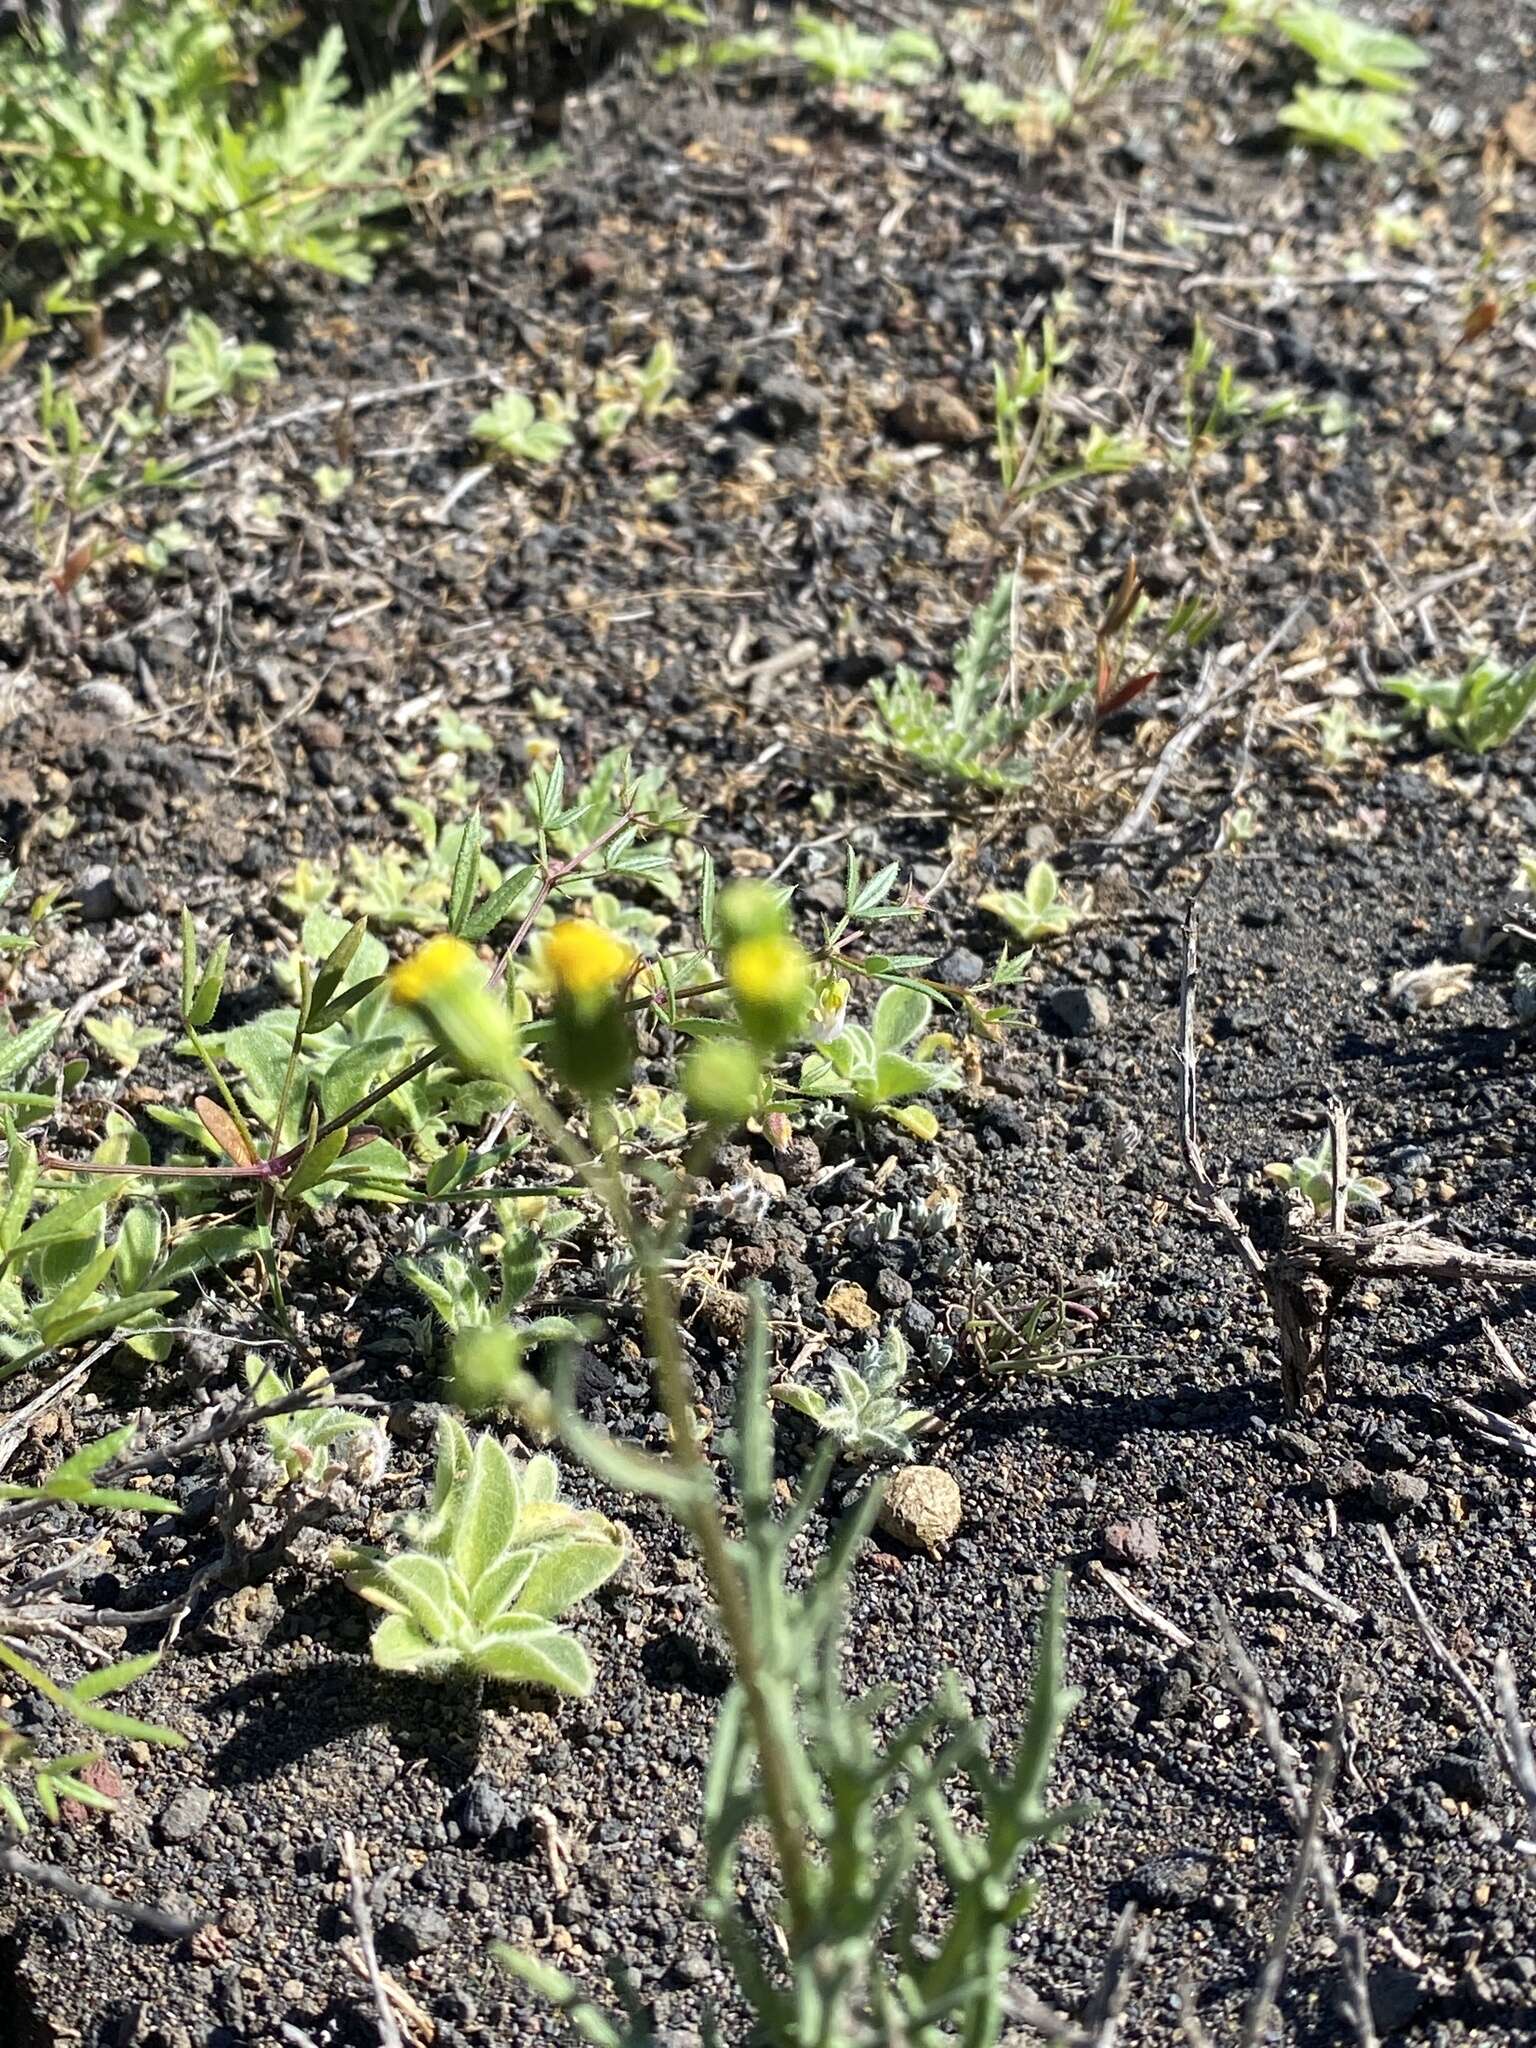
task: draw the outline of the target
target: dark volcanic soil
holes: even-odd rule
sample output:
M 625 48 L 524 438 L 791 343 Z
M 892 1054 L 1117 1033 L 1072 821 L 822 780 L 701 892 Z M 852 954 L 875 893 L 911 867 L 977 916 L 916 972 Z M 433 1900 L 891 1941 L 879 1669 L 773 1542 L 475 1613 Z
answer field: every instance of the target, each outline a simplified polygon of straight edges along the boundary
M 931 1148 L 879 1123 L 841 1136 L 751 1224 L 707 1202 L 695 1229 L 688 1325 L 704 1404 L 728 1410 L 740 1286 L 767 1287 L 780 1367 L 856 1348 L 827 1295 L 848 1280 L 928 1358 L 947 1336 L 955 1357 L 923 1386 L 966 1517 L 943 1558 L 872 1545 L 853 1580 L 850 1667 L 911 1705 L 952 1665 L 1006 1740 L 1049 1575 L 1068 1572 L 1073 1715 L 1055 1785 L 1100 1810 L 1043 1860 L 1041 1906 L 1019 1933 L 1019 1984 L 1066 2013 L 1093 1991 L 1120 1908 L 1139 1904 L 1149 1938 L 1121 2039 L 1184 2042 L 1187 2000 L 1216 2044 L 1234 2041 L 1297 1851 L 1269 1755 L 1227 1680 L 1212 1604 L 1220 1600 L 1262 1672 L 1305 1781 L 1342 1699 L 1350 1738 L 1324 1833 L 1345 1911 L 1364 1936 L 1380 2035 L 1419 2043 L 1517 2043 L 1536 2030 L 1536 1905 L 1513 1800 L 1482 1727 L 1427 1650 L 1379 1541 L 1388 1529 L 1430 1618 L 1486 1694 L 1500 1647 L 1536 1707 L 1535 1468 L 1470 1431 L 1448 1396 L 1519 1417 L 1530 1390 L 1499 1370 L 1478 1323 L 1487 1314 L 1523 1364 L 1529 1300 L 1377 1285 L 1343 1311 L 1332 1405 L 1303 1424 L 1285 1416 L 1269 1320 L 1225 1242 L 1188 1212 L 1175 1115 L 1181 920 L 1203 870 L 1202 1113 L 1211 1161 L 1261 1233 L 1279 1216 L 1262 1167 L 1316 1147 L 1330 1095 L 1347 1101 L 1359 1166 L 1390 1181 L 1387 1209 L 1468 1243 L 1536 1253 L 1528 1114 L 1536 1051 L 1513 1027 L 1508 966 L 1495 961 L 1446 1007 L 1407 1012 L 1386 990 L 1397 971 L 1457 957 L 1464 921 L 1499 907 L 1536 822 L 1531 741 L 1479 763 L 1369 739 L 1325 760 L 1304 705 L 1482 643 L 1530 654 L 1533 172 L 1495 138 L 1533 63 L 1506 10 L 1465 4 L 1397 13 L 1434 55 L 1420 110 L 1426 151 L 1383 168 L 1291 158 L 1273 136 L 1277 73 L 1206 44 L 1038 161 L 978 135 L 936 88 L 888 135 L 785 79 L 765 93 L 616 71 L 567 106 L 561 165 L 414 226 L 371 285 L 213 298 L 222 323 L 276 347 L 283 379 L 252 417 L 196 433 L 198 484 L 172 507 L 108 515 L 130 537 L 175 512 L 191 541 L 158 579 L 119 558 L 60 597 L 26 520 L 0 540 L 0 656 L 12 674 L 0 783 L 6 841 L 34 884 L 110 871 L 100 918 L 69 921 L 12 1000 L 64 1004 L 118 977 L 136 1015 L 167 1022 L 174 914 L 234 932 L 231 989 L 259 989 L 293 926 L 275 894 L 294 864 L 402 837 L 393 799 L 423 792 L 453 817 L 452 763 L 417 774 L 445 710 L 483 726 L 493 749 L 464 763 L 488 809 L 550 740 L 579 775 L 618 742 L 674 779 L 722 869 L 794 879 L 808 914 L 833 902 L 846 848 L 902 863 L 930 899 L 915 939 L 948 982 L 975 981 L 1002 941 L 975 898 L 1043 851 L 1096 892 L 1096 918 L 1036 957 L 1016 1030 L 972 1046 Z M 378 2038 L 345 1909 L 339 1843 L 349 1829 L 372 1867 L 380 1953 L 441 2047 L 557 2038 L 557 2026 L 488 1959 L 493 1938 L 530 1945 L 592 1980 L 623 1959 L 675 2048 L 726 1984 L 694 1920 L 701 1770 L 726 1671 L 693 1560 L 661 1517 L 570 1479 L 631 1527 L 635 1557 L 580 1618 L 600 1674 L 591 1702 L 486 1710 L 373 1671 L 367 1611 L 324 1565 L 325 1545 L 420 1499 L 439 1380 L 407 1342 L 400 1218 L 348 1212 L 299 1248 L 293 1291 L 305 1350 L 390 1407 L 391 1473 L 268 1580 L 205 1599 L 132 1708 L 189 1736 L 185 1751 L 114 1750 L 122 1802 L 28 1842 L 91 1884 L 207 1919 L 173 1944 L 28 1889 L 9 1898 L 0 1953 L 7 2043 L 159 2048 Z M 1160 603 L 1186 592 L 1218 604 L 1233 675 L 1286 623 L 1277 647 L 1123 850 L 1107 844 L 1198 682 L 1184 657 L 1098 739 L 1054 752 L 1027 798 L 967 815 L 870 748 L 866 683 L 900 659 L 933 670 L 1020 541 L 1027 650 L 1050 680 L 1092 659 L 1093 629 L 1133 552 Z M 1076 344 L 1070 388 L 1107 425 L 1174 419 L 1194 312 L 1260 391 L 1293 386 L 1310 410 L 1208 458 L 1195 502 L 1158 471 L 1052 500 L 1005 538 L 988 444 L 893 427 L 902 394 L 935 379 L 987 419 L 990 363 L 1053 308 Z M 666 334 L 679 352 L 682 405 L 608 455 L 581 449 L 549 476 L 478 470 L 466 426 L 500 382 L 538 390 Z M 166 1437 L 238 1373 L 256 1302 L 215 1298 L 165 1366 L 99 1372 L 6 1475 L 27 1478 L 143 1400 Z M 57 1525 L 94 1545 L 73 1597 L 134 1610 L 174 1598 L 220 1546 L 212 1462 L 170 1478 L 188 1513 L 174 1524 Z M 978 1375 L 979 1312 L 1018 1313 L 1062 1282 L 1093 1307 L 1089 1353 L 1064 1372 Z M 1272 2039 L 1344 2041 L 1335 1933 L 1306 1905 Z M 640 1356 L 621 1313 L 591 1365 L 594 1411 L 626 1437 L 659 1436 Z M 87 387 L 115 393 L 160 344 L 180 305 L 161 287 L 122 307 Z M 961 1191 L 959 1262 L 932 1240 L 869 1241 L 877 1203 L 945 1182 Z M 1239 773 L 1260 831 L 1239 857 L 1203 858 Z M 193 1093 L 184 1065 L 154 1053 L 123 1088 L 129 1104 Z M 1095 1568 L 1106 1561 L 1190 1647 L 1130 1614 Z M 1093 987 L 1109 1007 L 1074 1037 L 1053 997 Z M 1145 1518 L 1156 1557 L 1118 1564 L 1116 1525 Z M 1405 253 L 1372 225 L 1392 205 L 1424 225 Z M 65 1724 L 24 1700 L 17 1724 L 58 1748 Z M 724 1161 L 717 1182 L 782 1165 L 764 1147 Z M 1487 335 L 1459 339 L 1486 290 L 1506 309 Z M 543 1307 L 593 1284 L 574 1251 Z M 346 464 L 353 487 L 325 503 L 315 469 Z

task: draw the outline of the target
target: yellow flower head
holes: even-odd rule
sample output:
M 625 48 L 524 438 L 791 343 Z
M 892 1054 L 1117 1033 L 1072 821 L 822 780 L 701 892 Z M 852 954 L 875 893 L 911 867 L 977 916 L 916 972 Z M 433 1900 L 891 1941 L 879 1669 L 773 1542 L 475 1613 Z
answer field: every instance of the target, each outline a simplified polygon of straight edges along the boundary
M 520 1057 L 519 1034 L 502 990 L 491 986 L 487 969 L 472 947 L 461 939 L 445 934 L 430 939 L 390 974 L 390 989 L 395 1000 L 419 1014 L 439 1050 L 467 1074 L 510 1082 L 518 1071 Z
M 785 934 L 767 934 L 743 939 L 729 950 L 726 973 L 733 993 L 741 1003 L 764 1008 L 788 1008 L 799 1003 L 809 981 L 807 956 L 797 941 Z
M 589 920 L 567 919 L 556 923 L 543 939 L 541 961 L 559 997 L 588 1003 L 613 991 L 636 960 L 633 949 L 605 928 Z
M 412 1007 L 428 1003 L 473 971 L 478 972 L 480 963 L 473 949 L 464 941 L 447 933 L 430 939 L 409 958 L 395 967 L 390 976 L 391 993 L 397 1002 Z

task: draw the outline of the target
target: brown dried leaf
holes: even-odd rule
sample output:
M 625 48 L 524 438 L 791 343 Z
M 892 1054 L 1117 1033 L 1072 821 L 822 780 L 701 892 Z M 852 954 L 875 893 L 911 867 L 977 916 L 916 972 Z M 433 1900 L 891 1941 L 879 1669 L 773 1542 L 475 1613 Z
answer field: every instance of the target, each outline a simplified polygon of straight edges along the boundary
M 198 1096 L 194 1103 L 196 1114 L 206 1130 L 228 1159 L 236 1164 L 244 1166 L 256 1164 L 257 1160 L 233 1118 L 221 1104 L 205 1096 Z

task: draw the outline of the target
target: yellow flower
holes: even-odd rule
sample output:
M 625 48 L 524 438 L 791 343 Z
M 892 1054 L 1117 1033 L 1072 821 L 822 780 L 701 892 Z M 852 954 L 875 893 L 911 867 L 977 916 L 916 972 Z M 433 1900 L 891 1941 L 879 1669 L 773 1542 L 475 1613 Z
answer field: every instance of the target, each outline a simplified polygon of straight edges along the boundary
M 726 976 L 734 997 L 737 1013 L 749 1039 L 761 1050 L 780 1048 L 795 1035 L 803 1020 L 809 981 L 809 960 L 797 941 L 784 932 L 766 932 L 743 938 L 728 948 L 725 964 Z
M 479 966 L 478 956 L 466 942 L 448 934 L 442 934 L 427 941 L 409 958 L 395 967 L 390 976 L 391 992 L 397 1002 L 412 1007 L 427 1003 Z
M 802 946 L 788 935 L 775 934 L 748 938 L 731 948 L 727 960 L 727 975 L 733 992 L 742 1003 L 758 1006 L 788 1007 L 798 1002 L 808 983 L 808 962 Z
M 520 1057 L 519 1035 L 503 991 L 491 987 L 486 969 L 471 945 L 445 933 L 431 939 L 391 972 L 390 988 L 395 1001 L 419 1013 L 439 1050 L 468 1074 L 509 1081 L 517 1075 Z
M 558 996 L 584 1003 L 609 994 L 626 975 L 636 959 L 633 949 L 605 928 L 589 920 L 567 919 L 559 922 L 545 935 L 540 958 Z

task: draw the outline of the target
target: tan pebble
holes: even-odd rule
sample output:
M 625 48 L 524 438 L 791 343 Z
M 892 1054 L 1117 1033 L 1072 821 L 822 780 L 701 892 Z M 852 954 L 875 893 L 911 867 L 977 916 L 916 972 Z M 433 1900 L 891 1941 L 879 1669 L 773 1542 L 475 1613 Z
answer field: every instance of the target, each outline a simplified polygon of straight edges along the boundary
M 878 1327 L 879 1317 L 871 1305 L 863 1289 L 856 1282 L 843 1281 L 830 1288 L 823 1305 L 830 1317 L 857 1331 L 869 1331 Z
M 878 1524 L 882 1531 L 907 1547 L 934 1554 L 944 1548 L 954 1536 L 963 1517 L 960 1489 L 951 1474 L 932 1465 L 910 1465 L 897 1472 L 889 1483 L 879 1511 Z

